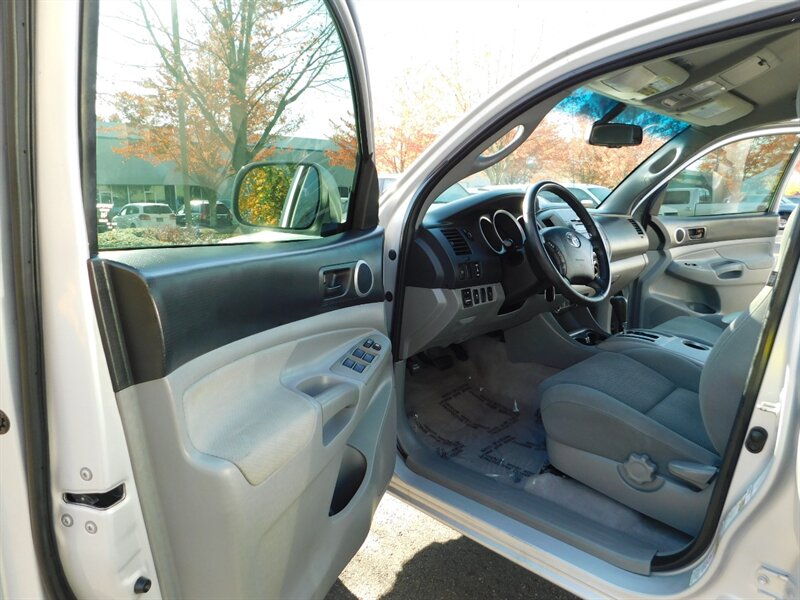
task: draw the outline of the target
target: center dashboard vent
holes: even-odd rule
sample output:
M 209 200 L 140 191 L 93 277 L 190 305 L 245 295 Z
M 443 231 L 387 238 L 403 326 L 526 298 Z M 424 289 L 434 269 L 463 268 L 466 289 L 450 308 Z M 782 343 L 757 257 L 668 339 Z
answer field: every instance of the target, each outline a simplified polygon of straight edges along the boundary
M 471 251 L 467 241 L 458 229 L 453 228 L 441 229 L 443 235 L 450 244 L 456 256 L 470 255 Z
M 632 225 L 638 235 L 643 236 L 644 232 L 641 227 L 634 218 L 629 218 L 628 220 Z

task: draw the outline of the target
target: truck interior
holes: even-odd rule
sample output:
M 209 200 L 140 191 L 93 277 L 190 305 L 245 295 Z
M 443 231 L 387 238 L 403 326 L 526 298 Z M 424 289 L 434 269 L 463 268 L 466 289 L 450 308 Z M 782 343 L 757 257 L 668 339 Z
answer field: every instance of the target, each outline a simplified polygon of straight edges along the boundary
M 415 232 L 403 274 L 405 288 L 396 350 L 405 367 L 398 370 L 400 446 L 410 470 L 632 572 L 650 574 L 659 557 L 678 553 L 690 545 L 703 526 L 770 303 L 775 277 L 782 269 L 786 247 L 779 242 L 777 208 L 787 183 L 798 178 L 800 27 L 791 25 L 659 58 L 586 81 L 528 114 L 531 139 L 547 134 L 547 121 L 568 132 L 581 115 L 601 122 L 645 124 L 645 138 L 661 125 L 660 141 L 616 182 L 616 187 L 598 208 L 588 210 L 561 185 L 544 182 L 530 188 L 501 185 L 443 205 L 430 203 Z M 543 166 L 541 180 L 553 179 L 536 148 L 522 144 L 501 160 L 530 159 Z M 475 168 L 459 165 L 438 186 L 460 179 L 466 187 Z M 628 148 L 614 145 L 596 150 L 623 162 Z M 535 198 L 540 193 L 560 196 L 561 206 Z M 782 239 L 789 240 L 795 218 L 791 218 Z

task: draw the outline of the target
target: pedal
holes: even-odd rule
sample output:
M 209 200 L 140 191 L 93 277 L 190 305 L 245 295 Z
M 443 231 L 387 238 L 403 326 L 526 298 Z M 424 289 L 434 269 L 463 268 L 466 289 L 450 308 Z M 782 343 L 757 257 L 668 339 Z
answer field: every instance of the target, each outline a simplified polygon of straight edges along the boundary
M 469 356 L 467 352 L 464 347 L 460 344 L 455 343 L 450 345 L 450 348 L 458 360 L 464 362 L 469 360 Z
M 409 374 L 413 376 L 421 371 L 423 366 L 421 362 L 415 357 L 410 357 L 406 362 L 406 368 Z
M 454 362 L 451 354 L 446 348 L 436 347 L 428 350 L 423 353 L 422 358 L 423 361 L 428 362 L 440 370 L 446 370 L 452 368 Z
M 446 370 L 452 368 L 454 363 L 453 358 L 449 355 L 439 355 L 441 356 L 431 357 L 431 358 L 435 366 L 440 370 Z

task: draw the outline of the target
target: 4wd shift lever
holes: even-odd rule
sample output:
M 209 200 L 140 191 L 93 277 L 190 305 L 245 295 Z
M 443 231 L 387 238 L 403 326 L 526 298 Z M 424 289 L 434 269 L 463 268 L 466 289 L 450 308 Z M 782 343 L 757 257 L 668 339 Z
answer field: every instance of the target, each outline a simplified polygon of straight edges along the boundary
M 627 314 L 628 302 L 626 297 L 619 295 L 621 296 L 613 296 L 609 298 L 615 320 L 619 323 L 621 333 L 625 333 L 627 330 Z

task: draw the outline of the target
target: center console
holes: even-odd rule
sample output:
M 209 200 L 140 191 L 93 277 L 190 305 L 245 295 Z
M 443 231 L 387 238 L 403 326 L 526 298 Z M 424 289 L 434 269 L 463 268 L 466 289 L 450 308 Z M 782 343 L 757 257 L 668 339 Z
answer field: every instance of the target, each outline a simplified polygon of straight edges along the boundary
M 702 366 L 706 361 L 711 350 L 710 346 L 695 341 L 664 333 L 645 329 L 633 329 L 612 336 L 603 341 L 600 345 L 604 350 L 613 351 L 624 351 L 632 348 L 655 347 L 683 356 Z

